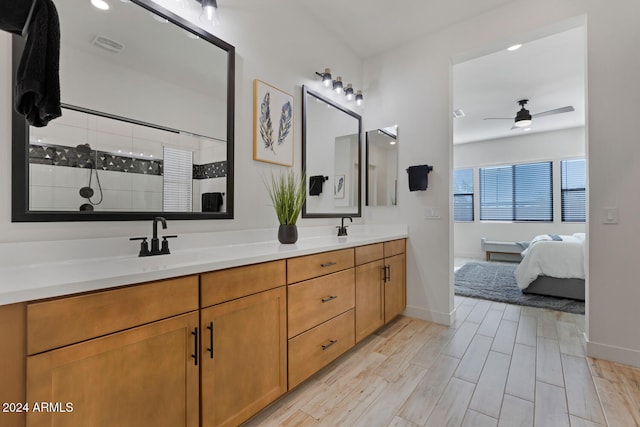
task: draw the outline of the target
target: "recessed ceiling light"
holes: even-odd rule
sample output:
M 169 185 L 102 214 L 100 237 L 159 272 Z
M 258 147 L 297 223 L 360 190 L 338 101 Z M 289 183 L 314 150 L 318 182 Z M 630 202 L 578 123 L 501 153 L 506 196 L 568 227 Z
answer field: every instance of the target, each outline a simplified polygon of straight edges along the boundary
M 91 0 L 91 4 L 95 7 L 101 10 L 108 10 L 110 7 L 108 3 L 104 0 Z
M 515 44 L 517 45 L 513 45 L 507 48 L 508 51 L 513 51 L 517 50 L 522 47 L 522 44 Z
M 396 141 L 394 140 L 392 140 L 388 143 L 391 145 L 395 145 L 396 143 Z

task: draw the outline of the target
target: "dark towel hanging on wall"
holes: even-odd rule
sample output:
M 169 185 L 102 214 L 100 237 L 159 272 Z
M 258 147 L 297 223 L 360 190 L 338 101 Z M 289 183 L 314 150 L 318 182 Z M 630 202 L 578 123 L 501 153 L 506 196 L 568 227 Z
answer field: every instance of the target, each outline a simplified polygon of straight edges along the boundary
M 61 116 L 59 72 L 60 34 L 58 14 L 52 0 L 35 0 L 33 12 L 28 25 L 26 44 L 17 71 L 16 85 L 14 89 L 14 107 L 18 113 L 22 114 L 32 126 L 40 127 L 46 126 L 49 121 Z
M 323 175 L 318 175 L 316 176 L 311 176 L 309 179 L 309 195 L 312 196 L 318 196 L 322 193 L 322 189 L 324 181 L 328 180 L 328 177 L 322 176 Z
M 202 212 L 220 212 L 220 209 L 223 203 L 223 193 L 219 192 L 212 192 L 208 193 L 202 193 Z
M 427 189 L 428 185 L 428 173 L 433 170 L 433 167 L 428 165 L 420 165 L 416 166 L 411 166 L 407 169 L 409 185 L 409 191 L 423 191 Z

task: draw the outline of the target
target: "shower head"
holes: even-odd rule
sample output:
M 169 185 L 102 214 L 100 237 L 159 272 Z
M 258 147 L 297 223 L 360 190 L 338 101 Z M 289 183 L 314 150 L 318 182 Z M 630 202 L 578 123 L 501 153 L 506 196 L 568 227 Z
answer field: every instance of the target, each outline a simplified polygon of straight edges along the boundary
M 80 144 L 76 146 L 76 151 L 80 154 L 90 154 L 91 150 L 91 148 L 89 144 L 87 143 L 83 144 Z

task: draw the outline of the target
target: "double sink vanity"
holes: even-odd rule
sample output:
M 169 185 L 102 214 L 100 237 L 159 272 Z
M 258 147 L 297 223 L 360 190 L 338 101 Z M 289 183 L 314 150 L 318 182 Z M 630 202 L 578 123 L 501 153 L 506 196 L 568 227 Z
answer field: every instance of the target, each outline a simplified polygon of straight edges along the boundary
M 406 226 L 356 226 L 350 227 L 349 236 L 338 237 L 327 227 L 301 228 L 301 238 L 294 245 L 280 245 L 272 237 L 276 230 L 260 230 L 182 235 L 172 243 L 171 255 L 139 258 L 135 255 L 116 255 L 117 243 L 132 246 L 124 239 L 102 239 L 103 256 L 90 253 L 75 261 L 50 259 L 40 264 L 0 267 L 6 283 L 0 290 L 0 338 L 3 342 L 2 401 L 32 406 L 40 402 L 39 411 L 1 413 L 0 426 L 54 426 L 236 426 L 246 420 L 301 383 L 403 311 L 406 305 L 405 266 Z M 43 252 L 63 243 L 38 242 Z M 68 241 L 68 251 L 79 251 L 81 241 Z M 42 401 L 49 403 L 46 411 L 40 410 Z M 214 237 L 219 245 L 207 246 Z

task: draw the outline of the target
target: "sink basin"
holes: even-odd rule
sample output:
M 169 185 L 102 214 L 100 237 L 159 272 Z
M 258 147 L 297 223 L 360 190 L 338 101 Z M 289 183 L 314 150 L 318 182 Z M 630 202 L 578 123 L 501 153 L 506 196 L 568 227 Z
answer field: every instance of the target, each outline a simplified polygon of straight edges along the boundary
M 200 254 L 196 252 L 181 252 L 179 253 L 171 253 L 171 254 L 142 257 L 131 258 L 123 260 L 117 262 L 118 264 L 133 268 L 140 268 L 146 270 L 159 270 L 177 266 L 177 265 L 190 264 L 198 262 L 201 260 Z

